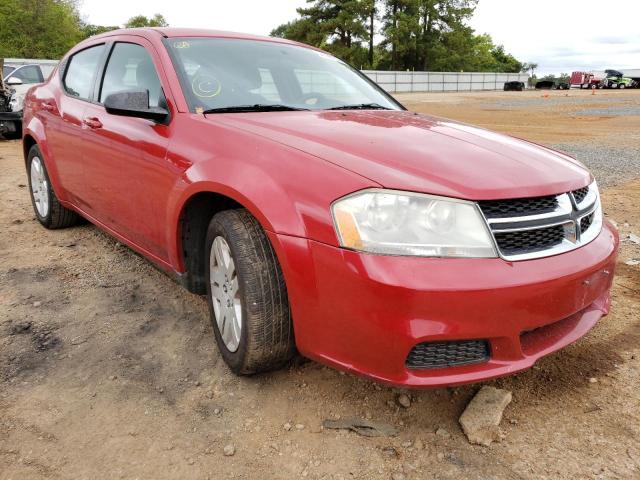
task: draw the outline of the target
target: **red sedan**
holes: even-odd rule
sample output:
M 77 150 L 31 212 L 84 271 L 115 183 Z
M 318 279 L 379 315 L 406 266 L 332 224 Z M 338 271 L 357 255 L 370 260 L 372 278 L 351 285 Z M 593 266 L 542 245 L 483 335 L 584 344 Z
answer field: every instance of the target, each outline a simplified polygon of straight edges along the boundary
M 48 229 L 70 227 L 82 216 L 151 260 L 191 291 L 207 295 L 217 344 L 226 363 L 237 374 L 251 374 L 283 366 L 296 352 L 323 363 L 392 384 L 421 387 L 460 384 L 508 374 L 530 367 L 537 359 L 579 339 L 608 311 L 618 237 L 612 226 L 604 221 L 596 182 L 582 164 L 560 152 L 475 127 L 411 113 L 355 69 L 322 51 L 284 40 L 210 31 L 171 29 L 136 29 L 116 31 L 90 38 L 70 51 L 47 82 L 29 91 L 24 108 L 24 153 L 36 217 Z

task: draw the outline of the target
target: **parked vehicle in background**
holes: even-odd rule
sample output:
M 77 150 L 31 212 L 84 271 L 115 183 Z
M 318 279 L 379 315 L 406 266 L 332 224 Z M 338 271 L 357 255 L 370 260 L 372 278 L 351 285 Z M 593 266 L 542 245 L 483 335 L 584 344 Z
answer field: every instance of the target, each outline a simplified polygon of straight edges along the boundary
M 598 76 L 592 72 L 574 71 L 571 76 L 570 83 L 570 87 L 578 87 L 582 89 L 587 88 L 595 89 L 596 88 L 602 88 L 602 77 Z
M 567 90 L 570 88 L 569 84 L 559 79 L 555 79 L 551 80 L 541 80 L 536 83 L 535 89 L 541 89 L 562 90 Z
M 524 82 L 516 81 L 510 81 L 504 83 L 504 91 L 522 91 L 526 88 Z
M 156 264 L 193 292 L 207 296 L 215 338 L 223 359 L 236 374 L 251 374 L 281 367 L 297 352 L 314 360 L 389 384 L 422 387 L 462 384 L 506 375 L 531 367 L 537 360 L 580 339 L 608 312 L 618 239 L 615 228 L 604 219 L 596 181 L 580 162 L 552 149 L 454 121 L 410 112 L 362 73 L 319 49 L 281 39 L 203 30 L 154 28 L 113 31 L 85 40 L 70 51 L 47 82 L 29 91 L 25 103 L 23 150 L 35 217 L 46 229 L 70 227 L 83 216 Z
M 633 78 L 625 77 L 623 73 L 617 70 L 607 69 L 605 72 L 607 76 L 602 82 L 602 88 L 614 89 L 637 88 L 638 86 L 637 82 Z
M 33 64 L 16 66 L 6 65 L 0 60 L 2 72 L 2 87 L 0 87 L 0 137 L 9 138 L 19 138 L 22 133 L 22 114 L 24 97 L 29 88 L 36 84 L 44 82 L 45 76 L 40 65 Z

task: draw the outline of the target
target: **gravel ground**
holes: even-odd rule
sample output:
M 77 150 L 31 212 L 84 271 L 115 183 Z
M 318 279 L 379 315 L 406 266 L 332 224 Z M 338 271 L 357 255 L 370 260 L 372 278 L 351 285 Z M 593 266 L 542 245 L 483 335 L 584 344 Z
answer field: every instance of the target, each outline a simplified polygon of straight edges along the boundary
M 640 116 L 640 106 L 627 105 L 620 107 L 596 108 L 579 110 L 571 114 L 573 116 L 598 116 L 602 117 L 617 116 Z
M 640 176 L 640 156 L 638 148 L 628 147 L 616 147 L 604 145 L 600 143 L 592 141 L 587 141 L 578 143 L 563 143 L 549 145 L 553 148 L 568 153 L 583 163 L 590 169 L 597 180 L 600 188 L 607 187 L 624 183 L 628 179 Z
M 544 96 L 546 93 L 538 92 L 534 92 L 537 93 L 537 97 L 526 96 L 528 97 L 506 99 L 502 98 L 483 104 L 483 107 L 490 108 L 502 107 L 503 108 L 510 108 L 559 106 L 592 104 L 608 104 L 606 105 L 628 103 L 623 100 L 613 100 L 609 97 L 600 97 L 596 95 L 588 96 L 573 96 L 573 93 L 555 93 L 555 96 Z

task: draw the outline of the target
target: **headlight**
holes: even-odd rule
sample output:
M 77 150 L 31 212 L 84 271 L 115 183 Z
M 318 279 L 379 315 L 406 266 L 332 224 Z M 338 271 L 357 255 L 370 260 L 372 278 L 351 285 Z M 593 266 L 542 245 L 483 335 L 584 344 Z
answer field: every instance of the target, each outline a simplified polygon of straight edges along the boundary
M 333 218 L 341 246 L 349 249 L 380 254 L 435 257 L 497 257 L 494 242 L 478 206 L 473 202 L 429 195 L 389 190 L 365 190 L 348 196 L 337 201 L 332 205 Z

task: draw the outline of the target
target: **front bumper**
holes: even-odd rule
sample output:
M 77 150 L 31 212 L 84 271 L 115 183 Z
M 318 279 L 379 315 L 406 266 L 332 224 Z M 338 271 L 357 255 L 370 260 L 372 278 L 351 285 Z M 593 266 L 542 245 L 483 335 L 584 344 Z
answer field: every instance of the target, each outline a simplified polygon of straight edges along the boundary
M 22 111 L 17 111 L 19 112 L 0 112 L 0 121 L 21 121 L 22 119 Z
M 371 255 L 354 252 L 301 238 L 270 233 L 286 278 L 298 349 L 303 355 L 334 367 L 366 376 L 385 383 L 413 387 L 428 387 L 463 384 L 510 374 L 531 367 L 536 360 L 575 341 L 589 331 L 602 316 L 608 313 L 618 239 L 615 229 L 605 222 L 603 230 L 594 241 L 576 250 L 556 256 L 527 261 L 509 262 L 499 259 L 441 259 Z M 488 340 L 490 347 L 490 359 L 484 363 L 436 369 L 410 369 L 405 364 L 408 354 L 417 343 L 473 339 Z
M 17 112 L 0 112 L 0 135 L 10 133 L 14 133 L 18 131 L 18 128 L 22 121 L 22 110 Z

